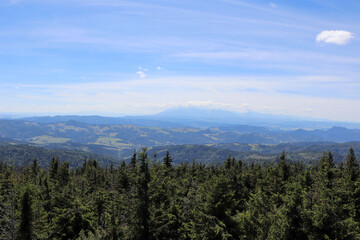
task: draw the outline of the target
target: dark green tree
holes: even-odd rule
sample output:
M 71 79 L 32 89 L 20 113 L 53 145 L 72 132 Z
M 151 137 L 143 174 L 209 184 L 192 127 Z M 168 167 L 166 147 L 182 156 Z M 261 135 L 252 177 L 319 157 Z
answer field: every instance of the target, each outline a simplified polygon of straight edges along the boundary
M 51 161 L 51 164 L 49 172 L 50 178 L 50 179 L 55 180 L 57 180 L 58 169 L 59 167 L 59 162 L 57 158 L 53 157 Z
M 353 148 L 350 148 L 349 153 L 346 158 L 344 172 L 346 180 L 353 183 L 358 180 L 359 174 L 359 166 L 357 162 L 355 154 Z
M 130 161 L 130 166 L 133 170 L 135 168 L 137 161 L 137 156 L 136 152 L 134 152 L 132 157 Z
M 150 177 L 147 150 L 146 148 L 143 148 L 139 155 L 140 161 L 140 166 L 137 178 L 136 187 L 136 192 L 135 205 L 134 214 L 133 218 L 131 222 L 131 239 L 142 240 L 146 240 L 150 239 L 149 225 L 149 221 L 150 217 L 149 210 L 150 199 L 149 198 L 149 187 Z
M 20 222 L 19 229 L 18 233 L 19 239 L 28 240 L 34 239 L 33 238 L 33 216 L 31 191 L 30 186 L 26 185 L 23 193 L 21 197 L 21 202 L 20 209 L 21 207 Z
M 290 175 L 290 169 L 289 165 L 286 161 L 286 156 L 284 150 L 280 156 L 280 161 L 278 165 L 278 167 L 279 167 L 282 178 L 283 181 L 287 181 Z
M 165 157 L 164 156 L 163 161 L 165 165 L 167 168 L 171 168 L 172 166 L 172 157 L 170 155 L 169 151 L 167 150 Z

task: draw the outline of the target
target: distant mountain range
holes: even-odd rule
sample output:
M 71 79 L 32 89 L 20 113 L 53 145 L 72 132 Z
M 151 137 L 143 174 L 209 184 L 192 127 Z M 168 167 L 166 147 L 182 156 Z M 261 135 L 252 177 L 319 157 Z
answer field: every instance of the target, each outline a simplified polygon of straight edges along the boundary
M 143 126 L 167 128 L 187 127 L 204 128 L 233 125 L 248 125 L 265 127 L 278 130 L 280 129 L 285 130 L 302 128 L 305 129 L 327 129 L 336 126 L 351 128 L 360 128 L 360 123 L 337 122 L 290 116 L 266 114 L 251 112 L 242 113 L 218 109 L 190 107 L 180 107 L 166 110 L 157 114 L 140 116 L 113 117 L 91 116 L 81 116 L 71 115 L 48 117 L 50 116 L 40 117 L 31 117 L 21 118 L 24 120 L 41 123 L 64 122 L 72 120 L 92 124 L 100 124 L 113 125 L 126 124 Z
M 107 125 L 103 124 L 99 125 L 71 120 L 66 122 L 53 122 L 49 123 L 33 122 L 22 120 L 0 120 L 0 137 L 9 139 L 24 143 L 55 149 L 83 150 L 100 154 L 106 154 L 114 156 L 123 156 L 124 151 L 134 150 L 143 147 L 151 147 L 171 145 L 194 144 L 202 145 L 207 144 L 212 144 L 231 143 L 235 142 L 243 144 L 274 144 L 304 142 L 339 142 L 360 141 L 360 129 L 349 129 L 341 127 L 333 127 L 327 130 L 297 130 L 293 131 L 271 130 L 264 127 L 260 127 L 244 125 L 231 125 L 202 129 L 186 127 L 174 128 L 149 127 L 133 125 Z
M 17 152 L 15 146 L 21 146 L 19 151 L 24 153 L 24 157 L 28 156 L 24 150 L 26 145 L 33 148 L 40 147 L 48 149 L 42 150 L 26 149 L 30 152 L 40 152 L 44 159 L 53 154 L 59 154 L 64 157 L 74 153 L 78 160 L 86 156 L 99 158 L 103 162 L 117 162 L 121 159 L 128 159 L 131 154 L 142 147 L 148 147 L 150 155 L 156 153 L 161 157 L 168 149 L 172 153 L 177 162 L 197 160 L 204 162 L 216 162 L 223 161 L 229 154 L 247 161 L 273 161 L 283 150 L 289 152 L 290 158 L 307 162 L 319 158 L 322 151 L 334 150 L 336 160 L 343 158 L 351 145 L 346 143 L 351 141 L 354 146 L 360 146 L 353 141 L 360 141 L 360 129 L 356 128 L 358 124 L 346 123 L 340 123 L 337 127 L 334 122 L 320 122 L 284 116 L 277 116 L 254 113 L 241 113 L 213 109 L 179 108 L 167 110 L 161 113 L 149 116 L 123 117 L 80 116 L 73 115 L 65 116 L 30 117 L 18 119 L 0 119 L 0 144 L 9 146 L 2 150 L 13 147 L 11 151 Z M 354 126 L 352 128 L 343 126 Z

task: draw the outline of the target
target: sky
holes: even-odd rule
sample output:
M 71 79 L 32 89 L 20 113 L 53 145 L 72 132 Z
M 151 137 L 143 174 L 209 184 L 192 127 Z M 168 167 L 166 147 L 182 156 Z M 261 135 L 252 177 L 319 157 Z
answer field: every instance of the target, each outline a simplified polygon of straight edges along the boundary
M 140 1 L 102 0 L 0 0 L 0 113 L 24 113 L 39 115 L 76 114 L 98 114 L 108 116 L 151 114 L 170 108 L 182 106 L 210 107 L 241 112 L 249 111 L 343 121 L 360 122 L 360 0 L 304 0 L 300 1 L 278 0 L 265 1 L 261 0 L 144 0 Z

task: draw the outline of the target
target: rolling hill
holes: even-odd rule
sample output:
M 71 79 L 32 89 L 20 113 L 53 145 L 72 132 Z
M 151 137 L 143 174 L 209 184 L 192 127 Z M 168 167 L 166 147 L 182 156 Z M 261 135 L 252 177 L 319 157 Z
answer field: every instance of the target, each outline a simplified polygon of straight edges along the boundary
M 350 147 L 352 147 L 357 155 L 360 156 L 360 142 L 337 143 L 329 142 L 320 142 L 318 143 L 298 143 L 271 145 L 255 144 L 241 144 L 237 143 L 208 145 L 179 145 L 155 147 L 149 149 L 149 156 L 153 156 L 156 152 L 156 159 L 162 159 L 165 155 L 166 151 L 169 151 L 173 159 L 174 163 L 178 164 L 182 162 L 191 162 L 195 159 L 197 162 L 218 164 L 221 163 L 230 155 L 236 159 L 248 164 L 253 162 L 263 164 L 278 161 L 282 151 L 285 151 L 288 160 L 302 162 L 306 164 L 317 164 L 323 152 L 330 151 L 333 153 L 335 162 L 340 162 L 344 160 L 349 152 Z
M 200 145 L 230 143 L 236 142 L 242 144 L 274 144 L 304 142 L 339 142 L 360 141 L 360 129 L 349 129 L 341 127 L 334 127 L 327 130 L 311 130 L 279 131 L 272 130 L 262 127 L 243 125 L 222 126 L 205 129 L 189 128 L 190 127 L 172 128 L 149 127 L 134 125 L 106 125 L 92 124 L 70 120 L 66 122 L 55 122 L 45 123 L 20 120 L 0 120 L 0 137 L 10 139 L 53 149 L 59 148 L 71 150 L 78 150 L 91 152 L 99 154 L 106 154 L 118 157 L 124 156 L 123 151 L 138 149 L 142 147 L 150 147 L 174 145 L 195 144 Z
M 62 162 L 69 162 L 70 167 L 77 167 L 82 165 L 85 159 L 96 159 L 100 165 L 105 166 L 112 164 L 116 165 L 120 163 L 120 160 L 110 156 L 105 155 L 101 155 L 88 152 L 72 150 L 56 149 L 48 149 L 29 145 L 21 144 L 10 144 L 0 143 L 0 161 L 11 163 L 17 166 L 24 166 L 32 162 L 36 158 L 40 166 L 46 168 L 50 166 L 51 159 L 55 157 Z

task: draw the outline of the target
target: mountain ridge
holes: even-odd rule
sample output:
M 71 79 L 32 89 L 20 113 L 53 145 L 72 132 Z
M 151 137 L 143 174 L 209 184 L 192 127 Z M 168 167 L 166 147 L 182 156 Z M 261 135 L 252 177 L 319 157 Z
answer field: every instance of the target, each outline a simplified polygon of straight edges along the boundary
M 255 125 L 261 127 L 265 127 L 273 129 L 296 129 L 300 128 L 311 129 L 327 129 L 336 125 L 349 128 L 360 128 L 360 123 L 344 122 L 314 119 L 310 118 L 282 115 L 267 114 L 249 111 L 250 112 L 238 112 L 221 109 L 213 108 L 185 107 L 179 107 L 177 108 L 171 108 L 155 114 L 149 115 L 128 116 L 116 117 L 107 117 L 96 115 L 89 115 L 85 116 L 77 115 L 62 115 L 52 116 L 32 117 L 18 118 L 18 119 L 45 123 L 56 122 L 60 122 L 72 120 L 94 124 L 130 124 L 143 126 L 171 128 L 180 127 L 191 127 L 204 128 L 234 125 Z

